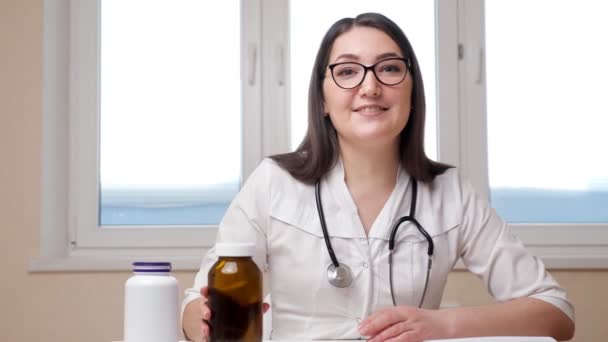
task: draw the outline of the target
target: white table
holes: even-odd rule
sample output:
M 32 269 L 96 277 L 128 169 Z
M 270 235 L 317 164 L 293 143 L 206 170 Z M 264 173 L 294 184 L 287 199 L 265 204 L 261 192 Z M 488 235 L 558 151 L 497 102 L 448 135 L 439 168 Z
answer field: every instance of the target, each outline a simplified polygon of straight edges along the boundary
M 430 340 L 425 341 L 427 342 L 556 342 L 556 340 L 550 337 L 520 337 L 500 336 L 498 337 L 486 337 L 466 338 L 452 339 Z M 266 342 L 312 342 L 307 340 L 263 340 Z M 336 341 L 324 340 L 317 340 L 313 342 L 334 342 Z M 360 340 L 340 340 L 340 342 L 357 341 L 362 341 Z M 182 342 L 189 342 L 187 341 L 179 341 Z M 122 342 L 120 341 L 113 341 L 116 342 Z
M 430 340 L 425 341 L 427 342 L 556 342 L 556 340 L 550 337 L 521 337 L 501 336 L 499 337 L 484 337 L 468 338 L 452 339 Z M 272 340 L 272 342 L 295 342 L 298 340 Z M 318 340 L 314 342 L 333 342 L 328 340 L 322 341 Z M 350 341 L 361 341 L 359 340 L 341 340 L 341 342 Z M 270 342 L 269 340 L 265 340 L 265 342 Z M 300 340 L 299 342 L 305 342 Z
M 499 337 L 498 336 L 494 337 L 486 337 L 468 338 L 452 339 L 434 340 L 430 340 L 426 342 L 430 342 L 434 341 L 437 342 L 441 341 L 466 342 L 557 342 L 556 340 L 550 337 L 507 337 L 503 336 Z
M 442 340 L 428 340 L 425 342 L 558 342 L 551 337 L 537 337 L 515 336 L 491 336 L 489 337 L 478 337 L 458 338 L 454 338 Z M 311 342 L 308 340 L 264 340 L 264 342 Z M 317 340 L 313 342 L 335 342 L 335 340 Z M 360 340 L 340 340 L 340 342 L 357 341 L 362 341 Z M 187 341 L 178 341 L 181 342 L 189 342 Z M 116 342 L 123 342 L 121 341 L 113 341 Z

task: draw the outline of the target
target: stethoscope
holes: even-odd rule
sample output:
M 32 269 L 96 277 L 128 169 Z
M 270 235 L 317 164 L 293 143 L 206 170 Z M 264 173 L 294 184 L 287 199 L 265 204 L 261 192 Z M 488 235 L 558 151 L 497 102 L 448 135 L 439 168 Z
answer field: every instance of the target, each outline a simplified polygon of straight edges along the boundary
M 407 222 L 413 223 L 421 234 L 423 235 L 427 242 L 427 253 L 428 257 L 426 277 L 423 293 L 418 307 L 422 307 L 428 285 L 429 277 L 432 264 L 432 258 L 434 247 L 433 240 L 427 232 L 415 218 L 415 214 L 417 195 L 417 181 L 411 176 L 412 192 L 410 211 L 409 215 L 402 217 L 395 221 L 392 228 L 389 240 L 389 254 L 388 258 L 389 268 L 389 278 L 391 297 L 394 307 L 396 304 L 393 288 L 392 256 L 395 243 L 395 237 L 398 229 L 402 223 Z M 340 288 L 348 287 L 352 283 L 353 279 L 352 271 L 347 265 L 339 263 L 332 246 L 326 225 L 321 201 L 320 188 L 320 181 L 315 182 L 315 195 L 317 208 L 326 246 L 332 262 L 328 267 L 327 272 L 328 281 L 334 286 Z

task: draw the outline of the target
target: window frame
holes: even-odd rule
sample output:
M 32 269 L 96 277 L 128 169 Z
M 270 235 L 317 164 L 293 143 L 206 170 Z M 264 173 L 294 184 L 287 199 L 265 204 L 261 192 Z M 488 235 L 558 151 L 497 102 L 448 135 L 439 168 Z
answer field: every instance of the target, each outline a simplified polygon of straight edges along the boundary
M 88 152 L 98 149 L 98 87 L 96 83 L 98 70 L 98 55 L 99 0 L 44 0 L 43 71 L 43 128 L 41 196 L 40 255 L 30 260 L 30 271 L 71 271 L 128 270 L 132 261 L 162 258 L 173 263 L 174 269 L 197 270 L 203 251 L 213 244 L 217 227 L 196 230 L 194 226 L 167 227 L 123 228 L 110 232 L 100 232 L 97 228 L 98 183 L 99 157 Z M 437 68 L 437 143 L 439 160 L 457 166 L 485 198 L 489 198 L 485 88 L 484 23 L 483 0 L 460 0 L 447 2 L 435 0 L 435 12 Z M 248 0 L 242 2 L 241 69 L 243 103 L 243 135 L 242 176 L 245 180 L 264 156 L 288 150 L 290 145 L 289 80 L 290 57 L 288 23 L 288 0 Z M 535 254 L 541 257 L 549 268 L 608 268 L 608 224 L 510 224 L 513 230 Z M 90 113 L 86 117 L 75 113 Z
M 462 53 L 458 67 L 460 78 L 459 130 L 458 135 L 460 159 L 458 165 L 462 173 L 469 178 L 478 192 L 488 199 L 490 191 L 488 172 L 488 156 L 487 128 L 485 59 L 484 0 L 458 0 L 459 34 L 459 49 Z M 608 223 L 591 224 L 587 223 L 576 224 L 568 223 L 509 223 L 512 230 L 534 254 L 542 258 L 547 267 L 554 269 L 593 269 L 608 268 Z
M 155 260 L 159 258 L 172 262 L 174 269 L 196 269 L 204 250 L 214 244 L 217 226 L 114 226 L 110 229 L 98 229 L 99 188 L 99 48 L 100 0 L 44 0 L 43 73 L 43 121 L 41 221 L 40 225 L 41 241 L 40 256 L 30 259 L 29 271 L 129 270 L 131 261 L 140 260 Z M 287 148 L 288 135 L 271 137 L 263 133 L 286 131 L 287 120 L 277 120 L 273 116 L 284 111 L 274 107 L 263 116 L 262 106 L 264 102 L 261 95 L 266 75 L 261 74 L 263 49 L 261 38 L 262 27 L 261 14 L 263 3 L 258 0 L 241 1 L 241 33 L 242 125 L 242 179 L 246 178 L 265 155 Z M 263 63 L 275 63 L 265 59 Z
M 100 207 L 99 193 L 100 161 L 99 154 L 100 140 L 100 34 L 100 0 L 82 0 L 70 2 L 71 20 L 69 84 L 69 115 L 70 134 L 69 171 L 70 176 L 68 193 L 69 203 L 69 212 L 74 224 L 69 224 L 69 238 L 72 248 L 76 250 L 84 250 L 92 248 L 145 248 L 164 247 L 168 248 L 183 247 L 209 247 L 215 236 L 214 227 L 204 226 L 170 225 L 164 226 L 122 226 L 116 225 L 100 230 L 98 211 Z M 252 152 L 247 150 L 244 154 Z

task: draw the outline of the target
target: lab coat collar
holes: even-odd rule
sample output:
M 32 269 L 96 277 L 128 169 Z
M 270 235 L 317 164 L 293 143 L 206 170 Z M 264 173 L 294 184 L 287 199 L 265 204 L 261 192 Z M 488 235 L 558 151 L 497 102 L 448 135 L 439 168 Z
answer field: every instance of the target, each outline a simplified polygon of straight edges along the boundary
M 326 214 L 326 221 L 330 235 L 348 238 L 366 238 L 365 231 L 358 214 L 357 207 L 346 184 L 343 162 L 340 158 L 335 166 L 327 175 L 326 180 L 322 185 L 322 199 L 331 196 L 332 200 L 330 205 L 332 209 L 337 210 L 338 215 L 334 215 L 328 216 L 325 207 L 325 200 L 323 200 L 324 210 Z M 370 229 L 368 236 L 376 238 L 388 240 L 392 221 L 392 218 L 399 214 L 403 198 L 400 198 L 401 194 L 407 193 L 408 187 L 410 182 L 408 173 L 399 164 L 397 174 L 396 185 L 384 206 Z M 409 206 L 410 200 L 411 199 L 406 199 Z M 324 187 L 327 191 L 323 191 Z
M 398 172 L 396 186 L 372 226 L 367 237 L 358 214 L 357 208 L 344 180 L 344 168 L 340 159 L 334 167 L 321 182 L 321 198 L 327 229 L 331 237 L 340 238 L 355 238 L 359 239 L 376 238 L 388 241 L 393 224 L 398 218 L 409 214 L 411 201 L 412 187 L 409 174 L 400 167 Z M 314 185 L 304 185 L 291 178 L 296 186 L 283 185 L 277 188 L 284 190 L 277 193 L 271 204 L 270 215 L 297 228 L 319 237 L 323 237 L 320 221 L 316 205 Z M 418 196 L 416 212 L 416 218 L 431 236 L 435 236 L 457 225 L 459 221 L 455 203 L 447 197 L 444 191 L 432 191 L 429 185 L 418 182 Z M 405 231 L 412 231 L 411 226 L 399 228 L 398 236 L 403 236 Z M 438 183 L 434 188 L 441 187 Z
M 410 214 L 413 186 L 409 173 L 399 164 L 395 186 L 373 224 L 367 236 L 360 220 L 356 205 L 345 182 L 344 167 L 341 158 L 325 179 L 327 184 L 322 184 L 322 196 L 327 226 L 331 236 L 350 238 L 374 238 L 388 241 L 393 225 L 399 218 Z M 418 190 L 415 217 L 428 233 L 433 237 L 459 225 L 459 216 L 453 190 L 440 185 L 444 180 L 444 176 L 440 175 L 432 186 L 422 182 L 417 182 Z M 408 239 L 421 240 L 425 239 L 413 225 L 409 224 L 399 228 L 397 238 L 406 236 Z M 337 215 L 328 215 L 327 207 L 335 211 Z

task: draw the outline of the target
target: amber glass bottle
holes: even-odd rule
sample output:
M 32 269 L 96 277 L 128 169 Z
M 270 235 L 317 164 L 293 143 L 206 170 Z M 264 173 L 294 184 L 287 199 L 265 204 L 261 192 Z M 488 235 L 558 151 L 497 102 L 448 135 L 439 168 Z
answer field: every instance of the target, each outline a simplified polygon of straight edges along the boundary
M 218 243 L 215 248 L 218 259 L 208 273 L 209 305 L 211 310 L 210 329 L 210 342 L 236 341 L 257 342 L 262 341 L 262 277 L 260 270 L 252 259 L 255 249 L 254 244 L 238 243 Z

